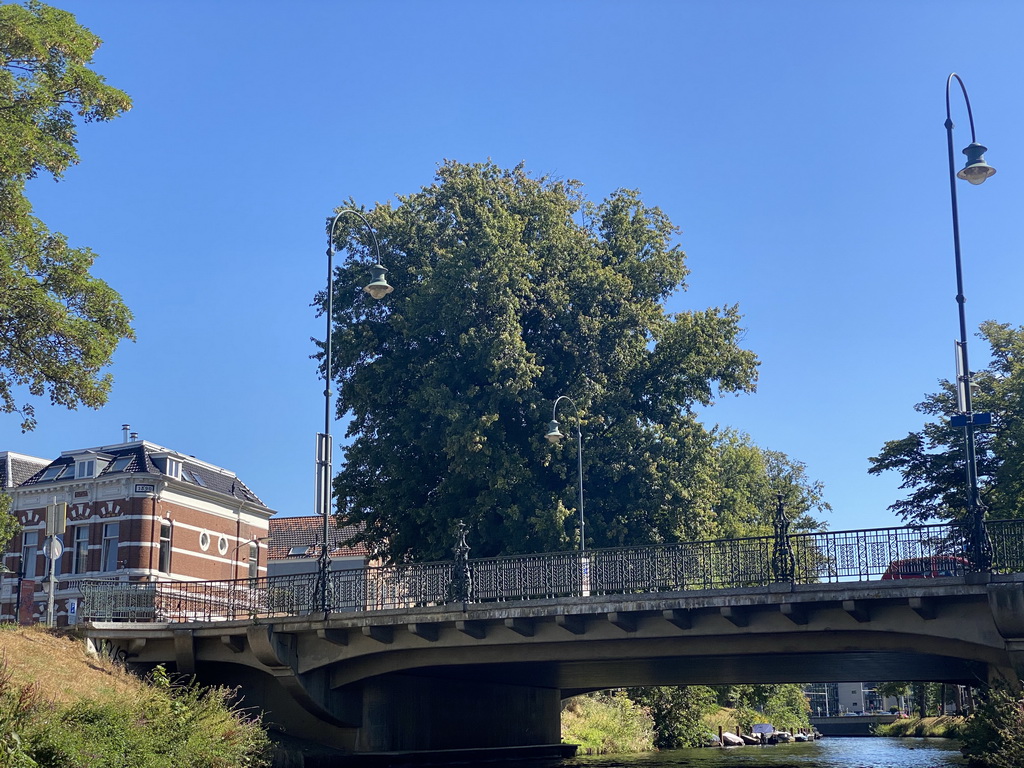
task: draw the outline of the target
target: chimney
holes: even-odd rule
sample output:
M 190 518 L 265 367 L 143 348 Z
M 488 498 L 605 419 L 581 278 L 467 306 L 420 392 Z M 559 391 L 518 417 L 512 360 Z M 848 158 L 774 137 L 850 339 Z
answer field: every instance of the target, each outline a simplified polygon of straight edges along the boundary
M 138 441 L 140 435 L 136 432 L 132 432 L 130 436 L 130 441 L 135 442 L 133 441 Z
M 130 424 L 122 424 L 123 442 L 128 442 L 129 438 Z

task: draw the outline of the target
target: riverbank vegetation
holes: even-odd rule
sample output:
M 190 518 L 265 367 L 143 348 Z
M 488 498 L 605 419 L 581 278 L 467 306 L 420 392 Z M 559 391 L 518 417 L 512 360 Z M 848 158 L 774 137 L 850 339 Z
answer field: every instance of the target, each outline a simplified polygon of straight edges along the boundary
M 751 732 L 755 723 L 771 723 L 776 729 L 794 731 L 809 727 L 809 706 L 799 685 L 743 685 L 739 686 L 666 686 L 635 688 L 576 697 L 567 702 L 562 713 L 562 738 L 564 742 L 579 744 L 581 754 L 599 754 L 684 748 L 706 745 L 719 730 Z
M 607 754 L 652 751 L 654 747 L 654 723 L 649 712 L 632 700 L 622 691 L 598 693 L 574 697 L 568 700 L 562 710 L 561 728 L 563 742 L 579 745 L 579 754 Z
M 179 768 L 257 768 L 268 765 L 268 740 L 259 720 L 240 708 L 231 689 L 205 688 L 183 681 L 174 681 L 159 666 L 147 681 L 135 677 L 111 661 L 89 656 L 80 642 L 39 627 L 23 628 L 0 624 L 0 768 Z
M 876 736 L 897 737 L 928 737 L 962 739 L 965 731 L 967 720 L 962 716 L 947 716 L 913 717 L 899 719 L 890 724 L 880 724 L 876 726 L 874 732 Z

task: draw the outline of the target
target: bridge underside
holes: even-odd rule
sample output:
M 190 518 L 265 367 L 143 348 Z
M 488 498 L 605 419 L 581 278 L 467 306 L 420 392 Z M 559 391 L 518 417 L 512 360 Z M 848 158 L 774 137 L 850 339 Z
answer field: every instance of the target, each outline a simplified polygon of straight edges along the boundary
M 854 680 L 901 680 L 940 682 L 978 686 L 987 680 L 987 665 L 975 661 L 911 652 L 863 652 L 727 655 L 610 659 L 571 662 L 494 664 L 481 667 L 450 666 L 416 670 L 416 674 L 447 679 L 465 679 L 483 681 L 517 681 L 526 684 L 559 689 L 563 697 L 615 687 L 828 682 L 842 682 Z
M 1017 682 L 1024 670 L 1024 589 L 1022 583 L 980 584 L 934 579 L 931 584 L 882 583 L 771 590 L 582 598 L 578 600 L 438 606 L 390 612 L 287 617 L 261 622 L 218 622 L 145 628 L 110 625 L 87 627 L 89 635 L 123 642 L 139 664 L 169 663 L 206 681 L 242 686 L 248 704 L 264 708 L 270 725 L 354 752 L 524 746 L 559 741 L 559 701 L 565 697 L 603 688 L 655 685 L 916 680 L 978 685 L 998 675 Z

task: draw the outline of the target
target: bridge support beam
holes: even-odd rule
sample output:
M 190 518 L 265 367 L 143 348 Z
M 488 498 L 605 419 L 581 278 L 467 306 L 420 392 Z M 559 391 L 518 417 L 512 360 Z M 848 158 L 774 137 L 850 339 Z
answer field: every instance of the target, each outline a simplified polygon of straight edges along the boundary
M 398 674 L 391 674 L 364 681 L 362 687 L 363 715 L 355 746 L 355 752 L 376 752 L 487 748 L 558 744 L 560 740 L 560 691 L 555 689 L 483 682 L 479 680 L 454 679 Z

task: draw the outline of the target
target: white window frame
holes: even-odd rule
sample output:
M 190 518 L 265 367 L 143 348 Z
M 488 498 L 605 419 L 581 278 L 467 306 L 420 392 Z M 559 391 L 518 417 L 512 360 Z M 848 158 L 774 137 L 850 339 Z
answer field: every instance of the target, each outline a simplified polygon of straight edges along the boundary
M 36 573 L 40 541 L 40 531 L 36 530 L 27 530 L 23 532 L 22 543 L 22 566 L 24 573 L 24 578 L 28 579 L 32 579 L 36 578 L 38 574 Z
M 101 570 L 105 572 L 113 571 L 117 570 L 118 564 L 118 556 L 120 533 L 120 526 L 119 522 L 108 522 L 103 524 L 103 529 Z
M 172 538 L 172 523 L 168 520 L 162 520 L 160 524 L 158 551 L 158 570 L 164 573 L 171 573 Z
M 90 532 L 90 524 L 80 524 L 74 528 L 74 539 L 72 543 L 72 562 L 71 573 L 76 574 L 87 573 Z

